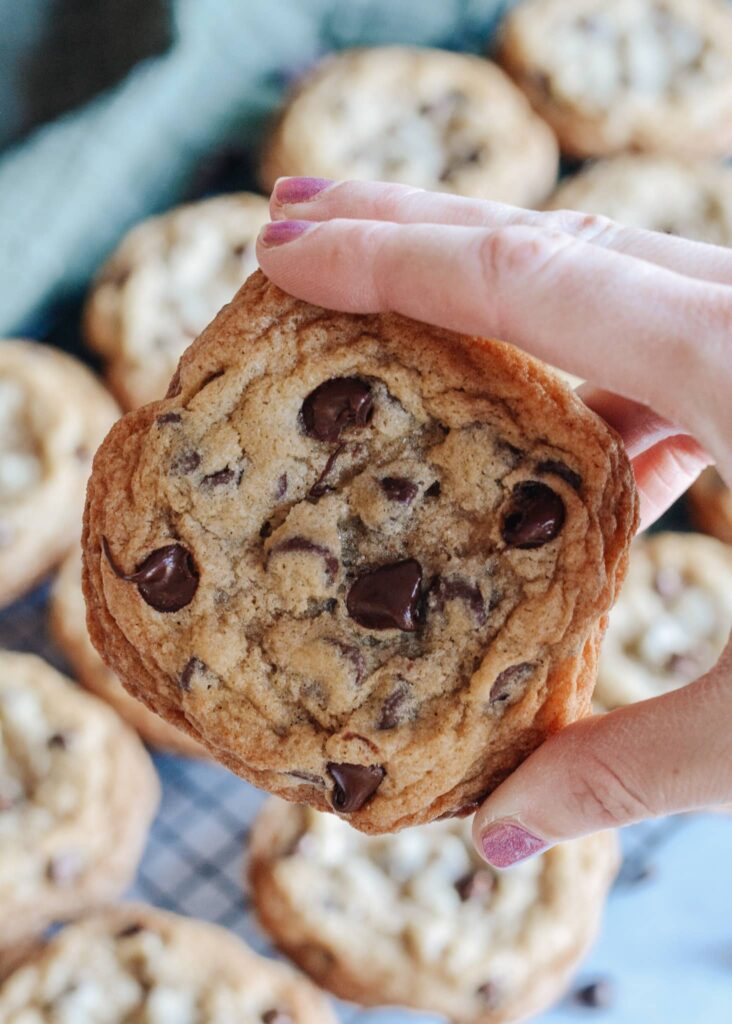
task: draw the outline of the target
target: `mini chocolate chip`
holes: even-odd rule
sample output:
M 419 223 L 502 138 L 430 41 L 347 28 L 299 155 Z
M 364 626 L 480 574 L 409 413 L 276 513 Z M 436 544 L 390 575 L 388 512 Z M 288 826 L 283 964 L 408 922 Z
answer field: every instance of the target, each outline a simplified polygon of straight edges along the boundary
M 47 742 L 47 747 L 64 750 L 68 749 L 70 745 L 72 734 L 68 732 L 57 732 L 50 736 Z
M 181 690 L 186 691 L 190 691 L 191 687 L 190 685 L 194 674 L 205 672 L 207 668 L 206 664 L 195 656 L 190 658 L 184 667 L 179 677 L 179 685 Z
M 312 498 L 319 498 L 328 491 L 332 489 L 326 481 L 338 457 L 344 449 L 344 445 L 339 445 L 330 455 L 327 460 L 323 470 L 313 486 L 309 489 L 308 496 Z
M 263 1014 L 261 1019 L 264 1024 L 295 1024 L 290 1014 L 280 1009 L 272 1009 L 267 1011 Z
M 182 417 L 180 413 L 172 411 L 167 413 L 162 414 L 156 418 L 156 424 L 159 425 L 176 424 L 182 422 Z
M 446 579 L 438 577 L 433 586 L 439 607 L 444 609 L 444 604 L 450 600 L 459 600 L 468 605 L 478 625 L 484 625 L 487 617 L 484 599 L 478 586 L 474 585 L 463 579 L 457 578 Z
M 326 575 L 331 583 L 337 575 L 339 565 L 338 560 L 329 549 L 304 537 L 294 536 L 271 548 L 268 558 L 277 553 L 304 552 L 317 554 L 323 558 L 325 562 Z
M 419 488 L 414 482 L 406 478 L 400 477 L 384 477 L 379 482 L 384 493 L 389 500 L 403 504 L 410 504 L 416 496 Z
M 360 810 L 374 794 L 379 787 L 385 776 L 385 770 L 382 766 L 374 765 L 369 766 L 354 764 L 328 762 L 327 769 L 334 781 L 334 788 L 331 799 L 334 809 L 343 813 L 350 813 Z
M 488 981 L 479 987 L 476 993 L 485 1007 L 489 1009 L 496 1009 L 500 1004 L 499 990 L 495 983 Z
M 134 573 L 125 574 L 115 564 L 106 538 L 102 538 L 102 544 L 107 559 L 112 569 L 120 579 L 135 583 L 141 596 L 146 603 L 156 610 L 163 613 L 176 612 L 189 604 L 194 598 L 199 582 L 199 574 L 191 553 L 183 546 L 177 543 L 164 546 L 152 552 L 138 567 Z
M 574 998 L 577 1003 L 586 1007 L 596 1009 L 604 1009 L 612 1006 L 615 999 L 614 987 L 609 979 L 601 978 L 578 989 L 574 992 Z
M 582 477 L 568 466 L 564 463 L 558 460 L 546 460 L 539 463 L 536 468 L 538 473 L 548 474 L 552 474 L 562 479 L 571 486 L 574 490 L 579 491 L 582 484 Z
M 672 600 L 680 595 L 684 589 L 684 581 L 680 572 L 675 568 L 668 566 L 663 566 L 656 571 L 653 581 L 653 586 L 657 593 L 666 601 Z
M 287 473 L 282 473 L 278 479 L 275 492 L 275 496 L 278 500 L 284 497 L 287 491 L 288 485 L 288 480 Z
M 171 379 L 164 398 L 174 398 L 181 394 L 182 388 L 180 373 L 180 366 L 178 366 Z
M 135 936 L 141 933 L 145 930 L 143 925 L 139 923 L 131 923 L 117 932 L 115 938 L 119 940 Z
M 455 887 L 462 901 L 466 902 L 473 899 L 479 899 L 488 895 L 494 890 L 496 882 L 495 876 L 489 871 L 484 869 L 476 869 L 459 878 L 455 883 Z
M 503 670 L 496 678 L 491 688 L 489 696 L 489 703 L 492 704 L 507 700 L 511 695 L 511 689 L 512 685 L 526 678 L 534 669 L 533 663 L 519 663 Z
M 187 451 L 180 454 L 172 461 L 170 469 L 173 474 L 180 475 L 186 475 L 193 472 L 199 467 L 201 460 L 200 455 L 194 451 Z
M 532 481 L 524 481 L 515 486 L 503 517 L 501 533 L 506 545 L 520 549 L 532 549 L 540 547 L 556 538 L 564 525 L 566 514 L 564 503 L 559 495 L 543 483 Z
M 352 585 L 347 595 L 346 602 L 349 615 L 360 625 L 368 629 L 399 629 L 406 632 L 413 632 L 417 629 L 421 591 L 422 571 L 420 564 L 414 558 L 378 567 L 379 568 L 361 574 Z
M 266 539 L 272 534 L 273 530 L 272 525 L 270 521 L 265 521 L 260 528 L 259 533 L 260 538 Z
M 50 881 L 59 886 L 72 885 L 79 877 L 82 870 L 82 859 L 80 853 L 74 849 L 53 856 L 47 866 L 47 876 Z
M 323 779 L 319 775 L 305 771 L 295 770 L 291 770 L 286 773 L 292 777 L 318 787 L 322 788 L 325 784 Z
M 305 433 L 319 441 L 330 442 L 338 441 L 344 429 L 350 426 L 363 427 L 370 421 L 373 411 L 373 399 L 370 385 L 364 381 L 354 377 L 346 377 L 327 380 L 309 393 L 303 402 L 301 410 L 301 415 Z
M 425 497 L 432 498 L 436 498 L 440 496 L 441 492 L 441 486 L 440 481 L 436 480 L 425 490 Z
M 397 685 L 391 693 L 383 702 L 377 728 L 382 731 L 394 729 L 404 720 L 403 714 L 410 690 L 409 684 L 404 679 L 400 679 Z
M 208 490 L 227 485 L 237 477 L 237 473 L 232 469 L 228 467 L 205 476 L 201 481 L 201 487 Z M 241 479 L 240 475 L 237 484 Z

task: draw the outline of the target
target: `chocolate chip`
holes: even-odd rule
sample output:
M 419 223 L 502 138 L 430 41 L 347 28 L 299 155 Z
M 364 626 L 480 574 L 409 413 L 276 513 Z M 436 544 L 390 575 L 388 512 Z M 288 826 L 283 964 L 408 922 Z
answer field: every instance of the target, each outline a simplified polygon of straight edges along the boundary
M 262 1014 L 262 1019 L 263 1024 L 295 1024 L 290 1014 L 280 1009 L 271 1009 Z
M 479 987 L 476 993 L 485 1007 L 489 1009 L 495 1009 L 499 1007 L 500 1003 L 500 996 L 498 987 L 493 982 L 489 981 Z
M 455 882 L 455 887 L 462 901 L 466 902 L 473 899 L 480 899 L 488 895 L 494 890 L 496 882 L 495 877 L 490 871 L 483 869 L 476 869 L 463 876 Z
M 501 528 L 501 534 L 507 545 L 520 549 L 532 549 L 540 547 L 553 540 L 560 532 L 565 522 L 566 512 L 564 504 L 560 496 L 545 484 L 533 481 L 524 481 L 514 487 L 508 506 L 504 513 Z
M 147 604 L 159 612 L 167 613 L 177 611 L 188 605 L 194 598 L 199 583 L 199 574 L 191 553 L 181 544 L 166 545 L 152 552 L 138 567 L 133 574 L 125 574 L 119 569 L 113 560 L 107 539 L 103 537 L 102 541 L 104 552 L 111 567 L 119 578 L 137 585 L 138 591 Z
M 338 640 L 329 640 L 328 642 L 333 646 L 337 648 L 344 659 L 350 662 L 355 671 L 355 684 L 358 685 L 363 679 L 366 667 L 363 656 L 358 648 L 353 645 L 344 643 Z
M 463 579 L 459 578 L 446 579 L 439 577 L 433 584 L 433 588 L 439 608 L 443 608 L 446 602 L 452 600 L 459 600 L 464 602 L 470 609 L 478 625 L 484 625 L 487 617 L 484 599 L 478 586 L 474 585 Z
M 373 411 L 373 400 L 370 384 L 355 377 L 329 379 L 317 387 L 306 397 L 302 405 L 301 415 L 305 433 L 319 441 L 330 442 L 338 441 L 343 430 L 350 426 L 363 427 L 370 421 Z
M 179 677 L 179 683 L 180 689 L 187 692 L 191 689 L 191 682 L 194 674 L 205 672 L 207 668 L 206 664 L 197 657 L 191 657 L 186 664 Z
M 537 466 L 537 472 L 544 474 L 552 474 L 562 479 L 571 486 L 574 490 L 579 491 L 582 484 L 582 477 L 568 466 L 564 463 L 558 460 L 547 460 L 540 462 Z
M 528 677 L 533 671 L 535 666 L 531 663 L 519 663 L 503 670 L 497 677 L 491 688 L 489 696 L 489 703 L 493 704 L 507 700 L 512 695 L 511 691 L 514 686 Z
M 399 629 L 406 632 L 413 632 L 417 629 L 421 591 L 422 571 L 420 564 L 413 558 L 380 567 L 362 574 L 352 585 L 347 595 L 346 602 L 349 615 L 360 625 L 368 629 Z
M 360 810 L 374 794 L 379 787 L 386 773 L 382 766 L 374 765 L 368 766 L 345 763 L 335 763 L 331 762 L 327 764 L 327 769 L 334 781 L 334 789 L 332 795 L 332 804 L 335 810 L 344 813 L 350 813 Z
M 611 1007 L 615 1000 L 614 988 L 610 980 L 606 978 L 601 978 L 578 989 L 574 993 L 575 1001 L 585 1007 L 596 1009 L 603 1009 Z
M 303 552 L 318 554 L 324 559 L 326 572 L 329 582 L 334 582 L 339 566 L 338 560 L 329 549 L 304 537 L 294 536 L 283 541 L 270 549 L 269 557 L 276 553 Z
M 404 712 L 410 692 L 409 684 L 405 680 L 401 679 L 390 695 L 383 702 L 377 728 L 382 731 L 390 730 L 396 727 L 404 721 Z
M 143 925 L 139 923 L 131 923 L 117 932 L 115 937 L 119 940 L 133 937 L 141 933 L 145 930 Z
M 199 467 L 201 460 L 200 455 L 194 451 L 187 451 L 178 455 L 171 463 L 170 471 L 176 475 L 186 475 L 192 473 Z
M 73 884 L 80 876 L 82 869 L 82 859 L 80 853 L 74 849 L 53 856 L 47 866 L 46 874 L 49 880 L 59 887 Z
M 384 477 L 379 482 L 382 489 L 388 500 L 404 504 L 410 504 L 414 499 L 418 492 L 418 486 L 412 481 L 406 478 L 400 477 Z
M 238 476 L 237 485 L 242 478 L 232 469 L 228 467 L 205 476 L 201 481 L 201 487 L 208 490 L 227 485 Z
M 675 568 L 668 566 L 663 566 L 656 571 L 653 581 L 653 586 L 657 593 L 666 601 L 672 600 L 680 595 L 684 589 L 684 581 L 680 572 Z
M 282 473 L 278 479 L 275 492 L 275 496 L 278 500 L 283 498 L 287 491 L 288 485 L 288 480 L 287 473 Z
M 72 737 L 72 733 L 68 732 L 57 732 L 50 736 L 47 742 L 47 746 L 52 749 L 68 750 Z
M 90 452 L 88 447 L 84 445 L 80 445 L 75 448 L 74 455 L 79 462 L 84 463 L 88 461 L 90 457 Z
M 432 498 L 436 498 L 440 496 L 441 492 L 441 486 L 440 481 L 437 480 L 427 488 L 425 492 L 425 497 Z
M 272 525 L 270 521 L 265 521 L 260 528 L 259 533 L 260 538 L 265 539 L 272 535 L 273 529 Z
M 161 415 L 156 418 L 156 424 L 161 425 L 179 423 L 183 420 L 181 414 L 177 412 L 169 412 Z
M 292 777 L 318 787 L 322 788 L 325 784 L 323 780 L 319 775 L 304 771 L 296 770 L 292 770 L 286 773 Z
M 327 460 L 323 470 L 313 486 L 309 489 L 308 496 L 312 498 L 319 498 L 328 491 L 332 489 L 326 482 L 329 475 L 338 457 L 343 450 L 344 446 L 340 445 L 331 453 Z
M 666 671 L 682 679 L 692 679 L 702 671 L 701 667 L 703 663 L 703 657 L 700 651 L 692 651 L 682 654 L 672 654 L 668 659 L 664 667 Z

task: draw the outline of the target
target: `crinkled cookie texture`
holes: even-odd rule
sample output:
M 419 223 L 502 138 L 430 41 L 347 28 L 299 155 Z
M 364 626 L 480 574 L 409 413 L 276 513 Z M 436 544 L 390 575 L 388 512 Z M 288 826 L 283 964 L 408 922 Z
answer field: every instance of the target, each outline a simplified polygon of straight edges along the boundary
M 687 493 L 687 497 L 693 522 L 699 529 L 716 537 L 723 542 L 732 545 L 732 493 L 718 473 L 715 468 L 708 468 L 698 479 Z
M 606 832 L 565 844 L 505 872 L 494 871 L 477 857 L 466 821 L 436 822 L 394 835 L 367 838 L 331 816 L 271 800 L 255 823 L 250 846 L 249 882 L 260 919 L 281 949 L 321 984 L 339 996 L 367 1004 L 398 1003 L 446 1015 L 457 1024 L 499 1024 L 539 1013 L 559 997 L 597 933 L 607 893 L 619 865 L 616 835 Z
M 92 641 L 129 690 L 200 740 L 227 766 L 264 789 L 343 814 L 362 831 L 386 831 L 470 809 L 548 735 L 586 712 L 604 620 L 624 572 L 637 507 L 632 471 L 620 441 L 551 371 L 507 344 L 460 336 L 394 315 L 355 316 L 324 311 L 285 294 L 257 272 L 184 357 L 170 398 L 127 416 L 110 434 L 97 456 L 86 510 L 84 583 Z
M 85 491 L 94 451 L 119 414 L 115 402 L 98 381 L 83 365 L 64 353 L 33 341 L 0 340 L 0 608 L 12 602 L 49 571 L 78 538 Z
M 130 231 L 103 267 L 90 294 L 85 311 L 85 332 L 89 345 L 106 359 L 108 381 L 126 409 L 134 408 L 163 396 L 182 352 L 233 295 L 257 265 L 254 244 L 260 228 L 269 220 L 268 202 L 264 197 L 250 193 L 224 195 L 179 207 L 163 215 L 143 221 Z
M 280 175 L 313 175 L 336 179 L 370 179 L 399 182 L 424 188 L 533 206 L 544 199 L 557 180 L 558 147 L 551 129 L 534 114 L 523 95 L 497 65 L 477 57 L 437 50 L 384 47 L 349 51 L 323 60 L 299 85 L 281 115 L 264 156 L 261 178 L 269 190 Z
M 66 928 L 0 986 L 0 1020 L 5 1024 L 129 1024 L 136 1021 L 158 1024 L 337 1024 L 324 996 L 289 966 L 263 959 L 232 934 L 212 924 L 167 913 L 148 906 L 129 904 L 105 910 Z
M 50 923 L 78 916 L 90 908 L 118 897 L 133 879 L 160 795 L 156 772 L 140 741 L 106 705 L 73 686 L 41 658 L 0 650 L 0 905 L 2 909 L 0 947 L 14 949 L 41 933 Z
M 732 624 L 732 548 L 710 537 L 689 533 L 662 533 L 637 541 L 632 548 L 627 579 L 618 601 L 611 613 L 600 660 L 595 698 L 601 706 L 612 708 L 659 695 L 685 685 L 708 671 L 718 660 L 728 641 Z
M 538 112 L 554 127 L 564 152 L 580 157 L 609 155 L 625 150 L 661 152 L 676 156 L 715 157 L 732 152 L 732 12 L 726 0 L 573 0 L 525 0 L 509 14 L 503 26 L 499 60 L 525 92 Z
M 50 602 L 50 626 L 54 638 L 67 657 L 79 681 L 89 690 L 104 700 L 151 745 L 163 750 L 190 756 L 205 756 L 206 752 L 194 738 L 151 711 L 145 704 L 131 696 L 114 674 L 104 663 L 91 642 L 86 623 L 86 612 L 81 585 L 81 549 L 75 549 L 62 564 L 53 586 Z
M 555 192 L 548 205 L 549 210 L 566 208 L 606 216 L 625 224 L 650 230 L 659 231 L 717 245 L 732 246 L 732 167 L 652 155 L 624 155 L 592 164 L 578 174 L 565 180 Z

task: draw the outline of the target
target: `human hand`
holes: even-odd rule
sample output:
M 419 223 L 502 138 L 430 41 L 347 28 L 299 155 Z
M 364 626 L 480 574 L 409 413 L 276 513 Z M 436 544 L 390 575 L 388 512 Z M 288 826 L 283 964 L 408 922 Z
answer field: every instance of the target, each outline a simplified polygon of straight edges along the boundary
M 583 399 L 622 435 L 631 458 L 641 498 L 642 526 L 655 520 L 713 459 L 729 485 L 732 477 L 732 251 L 615 224 L 603 218 L 566 211 L 539 213 L 400 186 L 363 182 L 330 183 L 317 179 L 280 179 L 270 202 L 273 222 L 260 233 L 257 256 L 266 275 L 291 294 L 329 308 L 362 313 L 389 310 L 469 334 L 500 337 L 553 364 L 593 382 L 580 390 Z M 475 817 L 474 834 L 479 851 L 496 866 L 505 867 L 557 841 L 649 817 L 732 801 L 732 644 L 717 665 L 699 680 L 667 695 L 576 723 L 547 741 L 487 799 Z

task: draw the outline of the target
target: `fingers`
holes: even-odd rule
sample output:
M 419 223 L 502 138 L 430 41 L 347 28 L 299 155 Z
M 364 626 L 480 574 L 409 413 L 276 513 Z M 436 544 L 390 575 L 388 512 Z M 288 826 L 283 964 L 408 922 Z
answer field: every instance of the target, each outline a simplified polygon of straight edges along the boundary
M 341 218 L 409 223 L 427 223 L 492 228 L 521 225 L 565 232 L 588 242 L 648 261 L 684 275 L 722 284 L 732 284 L 732 249 L 694 242 L 666 234 L 621 225 L 606 218 L 568 210 L 536 212 L 485 200 L 470 199 L 442 193 L 434 193 L 398 184 L 361 181 L 330 182 L 326 179 L 282 178 L 275 185 L 270 204 L 272 220 L 295 219 L 321 221 Z
M 545 743 L 491 795 L 476 815 L 473 832 L 478 851 L 492 864 L 503 868 L 556 842 L 647 818 L 729 802 L 732 797 L 732 759 L 729 755 L 729 730 L 732 719 L 732 645 L 714 670 L 695 683 L 662 697 L 576 723 Z

